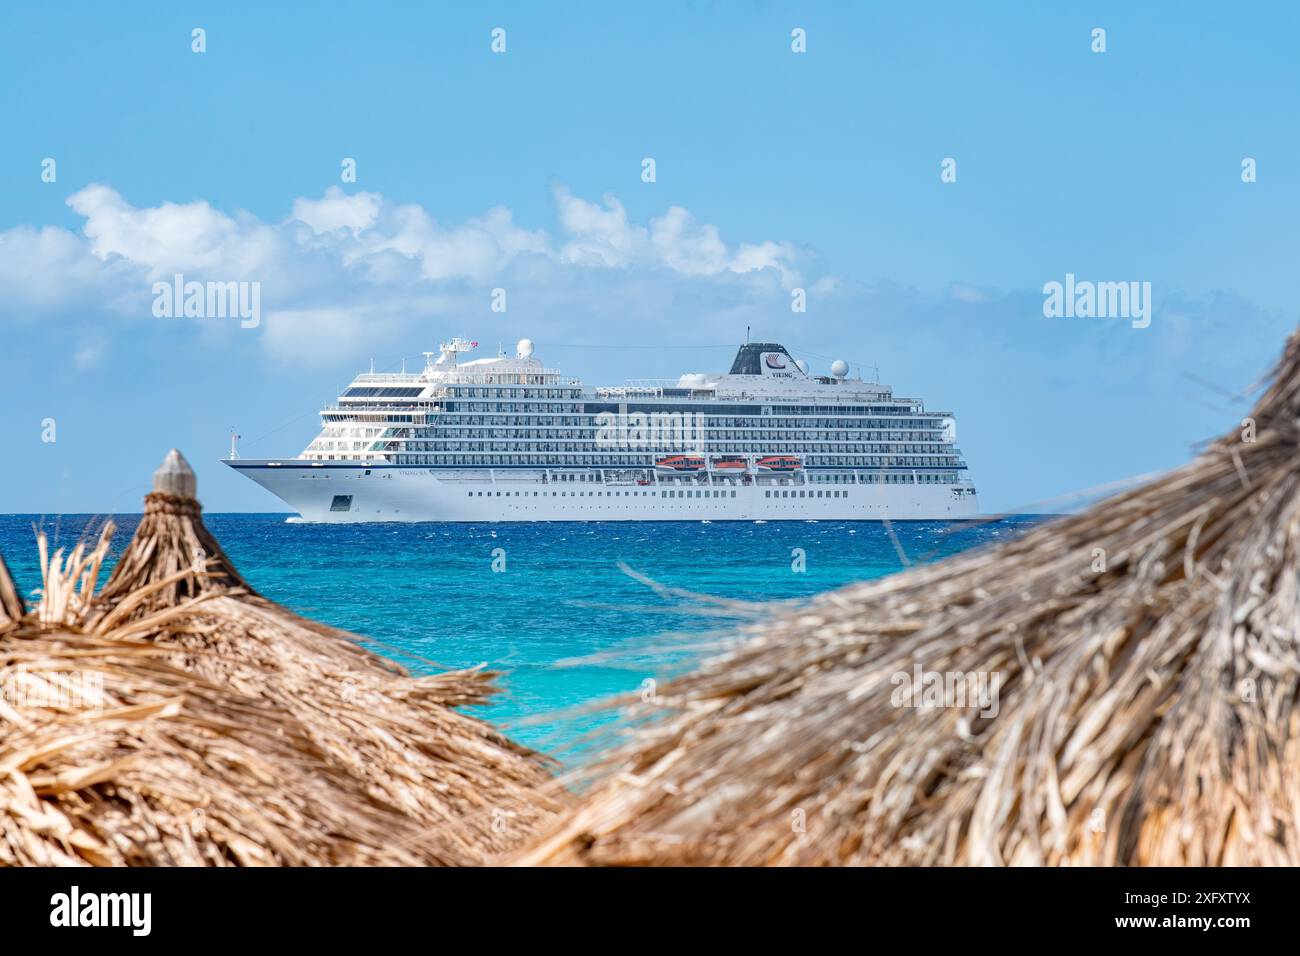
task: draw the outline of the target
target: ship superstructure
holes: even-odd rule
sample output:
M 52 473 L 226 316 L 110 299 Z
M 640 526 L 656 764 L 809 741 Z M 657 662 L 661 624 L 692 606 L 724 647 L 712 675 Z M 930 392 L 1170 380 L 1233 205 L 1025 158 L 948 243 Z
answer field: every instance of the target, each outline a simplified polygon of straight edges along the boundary
M 521 340 L 514 355 L 462 361 L 478 344 L 458 337 L 440 346 L 419 373 L 361 373 L 321 415 L 323 429 L 298 457 L 274 460 L 230 459 L 226 463 L 266 487 L 308 521 L 366 521 L 956 519 L 978 514 L 976 492 L 956 442 L 952 415 L 926 410 L 921 400 L 895 397 L 889 387 L 849 376 L 845 362 L 832 363 L 829 375 L 814 376 L 779 343 L 742 344 L 728 374 L 688 373 L 673 381 L 640 381 L 591 389 L 536 359 L 531 341 Z

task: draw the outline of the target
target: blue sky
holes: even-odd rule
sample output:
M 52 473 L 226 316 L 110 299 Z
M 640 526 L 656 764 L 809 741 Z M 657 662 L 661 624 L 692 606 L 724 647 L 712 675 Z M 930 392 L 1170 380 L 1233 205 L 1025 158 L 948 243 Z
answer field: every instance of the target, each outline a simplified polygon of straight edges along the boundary
M 217 463 L 235 425 L 247 456 L 294 455 L 315 435 L 315 409 L 370 360 L 388 369 L 459 333 L 493 347 L 531 336 L 541 357 L 594 384 L 725 368 L 747 325 L 825 368 L 834 356 L 875 368 L 900 393 L 957 413 L 959 437 L 987 510 L 1014 509 L 1187 460 L 1196 442 L 1232 427 L 1245 411 L 1231 396 L 1264 374 L 1296 320 L 1296 223 L 1300 215 L 1300 66 L 1294 54 L 1300 16 L 1292 5 L 1132 4 L 947 3 L 921 7 L 839 3 L 489 4 L 48 4 L 9 2 L 0 8 L 0 387 L 1 511 L 135 511 L 154 465 L 175 444 L 195 463 L 208 510 L 280 510 L 277 501 Z M 264 320 L 253 330 L 229 320 L 154 318 L 151 282 L 177 270 L 194 279 L 260 281 Z M 1070 274 L 1098 281 L 1150 281 L 1155 305 L 1149 329 L 1120 319 L 1044 318 L 1042 286 Z M 791 288 L 808 289 L 807 313 L 790 312 Z M 490 311 L 490 289 L 508 289 L 508 312 Z M 357 160 L 357 182 L 340 182 L 342 158 Z M 957 182 L 939 181 L 943 158 L 957 160 Z M 206 29 L 207 53 L 191 52 L 192 28 Z M 807 30 L 807 53 L 790 51 L 793 28 Z M 1258 181 L 1241 182 L 1242 158 L 1257 161 Z M 1106 53 L 1091 52 L 1092 28 L 1106 29 Z M 506 29 L 506 53 L 489 50 L 494 27 Z M 657 182 L 642 182 L 642 158 L 655 158 Z M 41 442 L 43 419 L 56 419 L 57 442 Z M 57 160 L 57 181 L 41 181 L 43 158 Z

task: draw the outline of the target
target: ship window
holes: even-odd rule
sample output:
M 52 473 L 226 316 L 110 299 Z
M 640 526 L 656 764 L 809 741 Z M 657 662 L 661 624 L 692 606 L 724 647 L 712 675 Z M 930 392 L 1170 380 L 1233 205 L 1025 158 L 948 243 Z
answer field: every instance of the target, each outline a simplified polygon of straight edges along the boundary
M 333 512 L 348 512 L 351 507 L 353 496 L 349 495 L 335 495 L 332 499 L 330 510 Z

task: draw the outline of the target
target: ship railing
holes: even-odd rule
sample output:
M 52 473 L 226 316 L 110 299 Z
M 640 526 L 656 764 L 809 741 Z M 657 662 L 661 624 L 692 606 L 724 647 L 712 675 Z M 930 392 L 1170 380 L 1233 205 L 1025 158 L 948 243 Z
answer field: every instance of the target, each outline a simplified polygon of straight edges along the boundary
M 550 385 L 554 384 L 578 386 L 582 384 L 581 380 L 573 378 L 565 379 L 559 369 L 542 368 L 521 370 L 466 370 L 462 367 L 455 369 L 448 368 L 447 371 L 456 373 L 450 384 L 459 385 L 518 385 L 520 377 L 529 378 L 540 377 L 552 380 L 540 384 Z M 526 382 L 522 384 L 533 384 Z
M 649 398 L 661 398 L 663 394 L 663 388 L 656 386 L 618 386 L 598 387 L 594 393 L 600 398 L 621 398 L 626 397 Z
M 321 412 L 349 411 L 368 412 L 392 412 L 397 413 L 438 411 L 441 407 L 439 403 L 426 401 L 398 404 L 386 404 L 382 405 L 366 404 L 331 404 L 322 406 Z
M 415 384 L 420 382 L 422 376 L 418 373 L 364 373 L 355 377 L 354 383 L 397 382 Z

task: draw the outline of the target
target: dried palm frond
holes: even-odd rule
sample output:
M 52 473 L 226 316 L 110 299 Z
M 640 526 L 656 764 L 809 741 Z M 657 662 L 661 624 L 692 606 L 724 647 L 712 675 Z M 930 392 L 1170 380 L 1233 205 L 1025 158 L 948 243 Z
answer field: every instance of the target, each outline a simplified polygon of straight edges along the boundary
M 0 633 L 17 626 L 18 622 L 22 619 L 25 613 L 25 607 L 7 566 L 4 561 L 3 556 L 0 556 Z
M 94 594 L 94 579 L 107 551 L 111 528 L 106 528 L 96 548 L 47 559 L 42 538 L 43 587 L 35 618 L 93 639 L 146 644 L 170 665 L 242 697 L 271 704 L 289 716 L 335 772 L 357 782 L 372 801 L 394 809 L 418 826 L 419 854 L 426 860 L 461 865 L 485 862 L 512 847 L 561 807 L 547 761 L 481 721 L 452 709 L 485 702 L 494 691 L 493 675 L 478 668 L 417 677 L 359 645 L 357 636 L 304 618 L 251 591 L 203 523 L 188 463 L 174 450 L 155 476 L 155 491 L 146 497 L 144 517 L 101 593 Z
M 0 865 L 213 865 L 418 864 L 442 861 L 422 840 L 413 819 L 370 798 L 363 783 L 338 770 L 289 713 L 265 701 L 248 698 L 166 664 L 157 648 L 145 642 L 112 640 L 26 624 L 0 637 Z
M 724 652 L 662 687 L 654 703 L 620 702 L 633 726 L 629 740 L 590 769 L 602 777 L 577 807 L 514 859 L 522 863 L 1297 865 L 1300 857 L 1300 335 L 1293 335 L 1267 392 L 1241 426 L 1184 467 L 1078 515 L 1046 523 L 1014 541 L 827 594 L 796 611 L 783 611 L 735 636 Z M 998 692 L 969 707 L 970 674 Z M 927 691 L 942 679 L 947 693 L 908 695 L 916 680 Z

